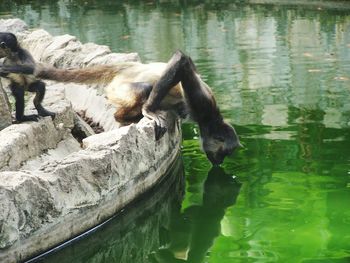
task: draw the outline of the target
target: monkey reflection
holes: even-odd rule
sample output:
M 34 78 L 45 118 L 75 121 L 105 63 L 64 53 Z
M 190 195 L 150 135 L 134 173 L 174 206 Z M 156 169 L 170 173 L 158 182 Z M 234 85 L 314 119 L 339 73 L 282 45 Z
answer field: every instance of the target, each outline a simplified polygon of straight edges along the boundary
M 220 233 L 220 223 L 225 213 L 226 208 L 235 204 L 240 188 L 240 184 L 233 178 L 225 173 L 221 167 L 213 167 L 210 171 L 204 185 L 203 201 L 201 206 L 195 205 L 187 208 L 184 212 L 180 212 L 180 205 L 174 209 L 172 219 L 168 230 L 159 231 L 164 234 L 160 236 L 162 248 L 150 255 L 150 262 L 155 263 L 178 263 L 182 262 L 199 263 L 203 262 L 207 252 L 213 244 L 214 240 Z

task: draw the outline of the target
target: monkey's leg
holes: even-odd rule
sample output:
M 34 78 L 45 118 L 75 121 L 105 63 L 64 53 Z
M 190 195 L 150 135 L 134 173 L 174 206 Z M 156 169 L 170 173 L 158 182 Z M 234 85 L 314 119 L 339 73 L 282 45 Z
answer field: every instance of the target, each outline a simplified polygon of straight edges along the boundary
M 121 107 L 118 108 L 114 114 L 114 116 L 115 120 L 123 125 L 127 125 L 134 122 L 138 122 L 142 117 L 141 110 L 141 105 L 135 105 L 137 104 L 131 105 L 123 105 L 121 102 Z
M 135 83 L 128 83 L 119 86 L 119 87 L 114 95 L 115 104 L 119 106 L 116 111 L 114 115 L 116 121 L 120 122 L 122 124 L 128 124 L 139 121 L 142 117 L 142 106 L 147 99 L 152 89 L 152 85 L 148 83 L 142 82 L 137 82 Z
M 156 124 L 156 139 L 159 139 L 166 131 L 165 123 L 155 111 L 160 108 L 160 105 L 163 99 L 168 93 L 172 87 L 174 87 L 177 83 L 181 82 L 185 95 L 186 101 L 191 109 L 192 118 L 200 124 L 206 121 L 206 118 L 209 118 L 212 113 L 213 109 L 216 109 L 215 105 L 215 101 L 210 91 L 206 88 L 205 83 L 201 80 L 196 72 L 195 66 L 190 58 L 178 50 L 172 57 L 168 63 L 167 67 L 163 74 L 153 88 L 149 97 L 142 110 L 143 115 L 155 120 Z
M 23 87 L 17 84 L 13 83 L 11 83 L 9 87 L 10 88 L 12 93 L 15 98 L 16 118 L 16 119 L 19 122 L 32 121 L 38 121 L 38 115 L 24 115 L 24 94 L 25 92 Z
M 36 81 L 29 85 L 28 90 L 31 92 L 35 92 L 36 94 L 33 101 L 34 103 L 34 105 L 38 112 L 39 116 L 44 116 L 42 117 L 48 116 L 52 117 L 53 120 L 55 117 L 55 113 L 52 112 L 47 110 L 42 106 L 42 102 L 44 98 L 46 90 L 45 83 L 41 81 Z
M 163 136 L 167 129 L 166 126 L 166 122 L 162 115 L 157 112 L 157 110 L 160 110 L 160 105 L 162 101 L 172 88 L 181 81 L 182 69 L 183 65 L 187 62 L 185 61 L 182 53 L 178 51 L 172 57 L 168 63 L 166 69 L 163 74 L 154 86 L 146 102 L 143 106 L 142 111 L 143 116 L 147 117 L 155 121 L 155 134 L 156 140 L 160 139 Z

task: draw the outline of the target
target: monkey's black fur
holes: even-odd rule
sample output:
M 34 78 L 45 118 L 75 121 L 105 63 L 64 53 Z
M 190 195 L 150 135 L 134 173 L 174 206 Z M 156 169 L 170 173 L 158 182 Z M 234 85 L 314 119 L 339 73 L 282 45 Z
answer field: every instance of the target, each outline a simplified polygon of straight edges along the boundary
M 0 70 L 0 77 L 7 78 L 10 82 L 9 87 L 15 99 L 16 115 L 16 119 L 18 122 L 31 121 L 37 121 L 40 116 L 48 116 L 55 117 L 55 113 L 48 111 L 41 105 L 44 98 L 46 89 L 44 82 L 36 78 L 31 70 L 35 65 L 35 61 L 29 52 L 20 46 L 15 35 L 8 32 L 0 32 L 0 58 L 4 58 L 3 66 L 9 66 L 20 65 L 24 68 L 19 72 L 13 71 L 11 72 Z M 24 115 L 24 97 L 25 91 L 36 93 L 34 100 L 34 105 L 39 115 Z

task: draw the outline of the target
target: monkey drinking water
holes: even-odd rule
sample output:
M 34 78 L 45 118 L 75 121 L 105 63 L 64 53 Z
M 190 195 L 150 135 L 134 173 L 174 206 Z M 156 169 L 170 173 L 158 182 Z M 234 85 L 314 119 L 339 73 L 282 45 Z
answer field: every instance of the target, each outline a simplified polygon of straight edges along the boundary
M 231 154 L 236 148 L 240 146 L 239 139 L 234 128 L 224 121 L 209 86 L 201 79 L 191 59 L 180 51 L 177 51 L 167 63 L 155 63 L 145 64 L 137 62 L 123 62 L 112 65 L 106 65 L 96 66 L 79 69 L 60 69 L 40 64 L 3 66 L 2 70 L 8 72 L 33 75 L 37 78 L 64 82 L 87 83 L 101 83 L 106 85 L 105 92 L 109 102 L 117 106 L 117 110 L 114 115 L 115 119 L 121 123 L 136 121 L 145 116 L 155 121 L 156 139 L 160 139 L 167 129 L 165 120 L 159 115 L 159 110 L 176 110 L 181 118 L 188 116 L 198 124 L 203 148 L 209 160 L 216 165 L 221 164 L 226 156 Z
M 55 113 L 46 110 L 42 105 L 46 90 L 45 83 L 31 74 L 13 73 L 0 70 L 0 76 L 9 80 L 9 87 L 15 99 L 16 117 L 17 122 L 32 121 L 37 121 L 40 116 L 48 116 L 55 117 Z M 0 32 L 0 58 L 4 58 L 3 66 L 7 66 L 20 65 L 34 67 L 35 65 L 35 61 L 29 52 L 20 46 L 15 35 L 7 32 Z M 25 91 L 33 92 L 36 94 L 34 98 L 34 105 L 39 115 L 24 115 L 24 99 Z

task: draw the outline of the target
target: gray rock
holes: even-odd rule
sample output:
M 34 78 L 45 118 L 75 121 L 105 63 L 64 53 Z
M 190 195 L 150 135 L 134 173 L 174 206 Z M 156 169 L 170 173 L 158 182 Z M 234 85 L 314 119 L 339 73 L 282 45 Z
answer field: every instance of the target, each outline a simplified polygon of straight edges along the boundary
M 35 253 L 41 252 L 49 247 L 68 239 L 108 218 L 156 183 L 175 159 L 179 151 L 180 139 L 179 130 L 173 130 L 174 134 L 167 133 L 161 141 L 149 140 L 155 136 L 153 124 L 144 119 L 139 123 L 89 137 L 84 143 L 86 149 L 71 154 L 61 160 L 43 164 L 38 171 L 8 171 L 0 172 L 0 206 L 3 211 L 0 215 L 1 228 L 0 237 L 0 258 L 1 262 L 10 262 L 25 258 Z
M 39 121 L 12 125 L 0 131 L 0 262 L 16 262 L 25 260 L 81 233 L 100 223 L 114 214 L 158 182 L 179 154 L 181 141 L 181 132 L 179 121 L 169 113 L 164 113 L 168 123 L 168 131 L 159 141 L 155 141 L 154 122 L 144 118 L 139 123 L 121 127 L 114 119 L 115 108 L 106 101 L 102 86 L 89 86 L 48 82 L 48 87 L 44 105 L 57 114 L 54 122 L 48 117 Z M 19 20 L 1 21 L 0 30 L 6 31 L 14 30 L 24 47 L 32 53 L 36 60 L 62 67 L 117 63 L 119 61 L 138 61 L 139 57 L 136 53 L 126 54 L 112 54 L 108 47 L 81 43 L 74 37 L 67 35 L 54 37 L 43 30 L 28 31 Z M 75 111 L 84 111 L 86 116 L 102 126 L 105 132 L 93 135 L 82 119 L 77 120 L 85 128 L 87 137 L 80 144 L 71 136 L 71 131 L 77 124 Z M 32 103 L 27 102 L 26 114 L 34 111 Z
M 7 95 L 2 86 L 1 81 L 0 84 L 0 131 L 5 128 L 11 125 L 12 121 L 11 110 Z
M 18 170 L 24 162 L 41 154 L 49 149 L 57 148 L 56 147 L 58 143 L 69 135 L 71 130 L 74 126 L 74 113 L 72 108 L 70 102 L 64 99 L 64 89 L 62 88 L 54 87 L 48 90 L 47 95 L 48 99 L 45 102 L 45 106 L 56 113 L 55 121 L 52 121 L 50 117 L 46 117 L 37 122 L 27 122 L 10 126 L 0 131 L 0 171 L 9 170 Z M 35 113 L 35 111 L 31 112 L 31 109 L 27 109 L 26 114 Z M 27 105 L 31 105 L 30 101 Z
M 10 32 L 14 33 L 21 32 L 28 29 L 28 27 L 25 22 L 19 19 L 0 19 L 0 31 L 3 32 Z
M 81 262 L 104 262 L 107 257 L 112 262 L 124 263 L 137 262 L 147 262 L 150 255 L 154 253 L 154 249 L 163 245 L 159 237 L 164 233 L 164 229 L 168 229 L 171 222 L 171 218 L 174 214 L 174 200 L 181 200 L 184 186 L 183 167 L 180 157 L 171 168 L 171 173 L 167 175 L 165 179 L 158 188 L 145 198 L 141 199 L 130 207 L 126 213 L 122 213 L 118 215 L 117 223 L 107 225 L 100 231 L 94 233 L 94 238 L 87 238 L 82 242 L 76 243 L 71 248 L 60 252 L 52 257 L 57 261 L 60 257 L 62 263 Z M 51 262 L 50 256 L 46 261 Z M 137 245 L 141 242 L 142 246 Z M 147 220 L 144 220 L 147 214 Z M 129 258 L 132 254 L 132 260 Z

